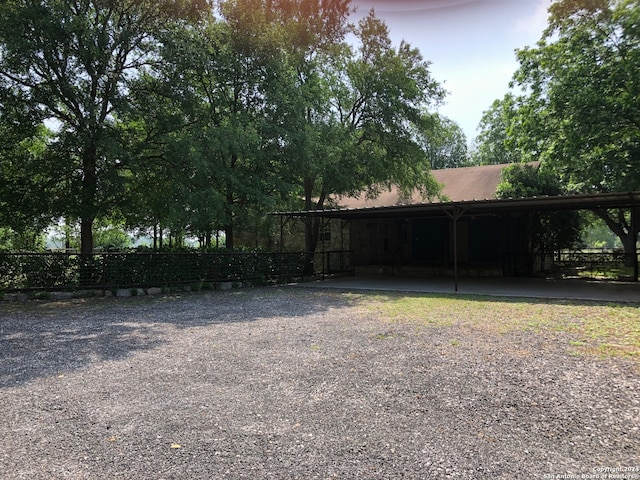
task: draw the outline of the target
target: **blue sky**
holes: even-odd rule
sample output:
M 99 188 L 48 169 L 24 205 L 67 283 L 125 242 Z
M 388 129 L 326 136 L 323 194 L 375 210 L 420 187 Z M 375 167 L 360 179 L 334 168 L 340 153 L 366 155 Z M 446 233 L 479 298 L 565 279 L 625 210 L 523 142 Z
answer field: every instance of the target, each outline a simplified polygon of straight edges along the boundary
M 389 27 L 392 40 L 397 44 L 403 39 L 421 51 L 425 59 L 432 62 L 431 69 L 433 75 L 449 92 L 446 104 L 438 111 L 460 124 L 470 143 L 477 134 L 476 130 L 483 111 L 487 110 L 495 99 L 502 98 L 508 90 L 508 83 L 518 66 L 514 51 L 527 45 L 532 46 L 539 40 L 546 25 L 548 8 L 552 0 L 351 0 L 358 10 L 354 20 L 374 8 L 377 16 L 385 21 Z

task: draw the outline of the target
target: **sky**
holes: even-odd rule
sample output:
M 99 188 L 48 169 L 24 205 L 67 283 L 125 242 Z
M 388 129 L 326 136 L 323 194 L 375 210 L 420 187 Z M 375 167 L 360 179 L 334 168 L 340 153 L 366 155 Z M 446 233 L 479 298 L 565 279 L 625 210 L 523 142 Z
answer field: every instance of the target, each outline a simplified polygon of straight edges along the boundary
M 430 69 L 435 80 L 439 81 L 449 93 L 443 105 L 438 111 L 460 125 L 470 144 L 477 134 L 477 128 L 483 112 L 489 108 L 494 100 L 502 98 L 508 92 L 508 84 L 518 67 L 514 50 L 528 46 L 535 46 L 547 24 L 547 10 L 552 0 L 351 0 L 357 11 L 353 18 L 354 22 L 374 8 L 377 16 L 387 23 L 393 43 L 398 46 L 402 39 L 420 49 L 424 58 L 432 63 Z

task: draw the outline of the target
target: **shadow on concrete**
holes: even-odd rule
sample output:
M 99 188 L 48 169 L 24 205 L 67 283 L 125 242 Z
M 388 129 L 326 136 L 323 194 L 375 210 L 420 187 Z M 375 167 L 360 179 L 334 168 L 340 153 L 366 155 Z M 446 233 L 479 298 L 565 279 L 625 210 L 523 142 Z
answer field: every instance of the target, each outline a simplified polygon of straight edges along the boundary
M 297 284 L 303 287 L 351 290 L 389 291 L 462 295 L 475 295 L 493 297 L 508 297 L 571 301 L 588 301 L 602 303 L 640 303 L 640 283 L 630 282 L 596 281 L 569 279 L 507 278 L 464 278 L 459 281 L 457 293 L 453 278 L 440 278 L 436 277 L 418 278 L 383 276 L 353 276 Z

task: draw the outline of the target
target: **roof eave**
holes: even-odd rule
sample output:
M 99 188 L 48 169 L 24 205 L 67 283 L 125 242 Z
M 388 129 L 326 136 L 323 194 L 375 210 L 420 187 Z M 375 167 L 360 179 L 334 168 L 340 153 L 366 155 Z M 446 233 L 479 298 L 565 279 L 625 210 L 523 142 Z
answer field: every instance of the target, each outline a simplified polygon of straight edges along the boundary
M 615 208 L 628 208 L 640 205 L 640 191 L 633 192 L 589 194 L 565 196 L 548 196 L 521 198 L 493 199 L 429 203 L 392 205 L 345 209 L 337 208 L 333 209 L 281 212 L 272 212 L 273 215 L 296 217 L 352 218 L 393 217 L 417 217 L 442 215 L 453 210 L 464 210 L 466 214 L 495 214 L 519 211 L 572 210 L 593 210 Z

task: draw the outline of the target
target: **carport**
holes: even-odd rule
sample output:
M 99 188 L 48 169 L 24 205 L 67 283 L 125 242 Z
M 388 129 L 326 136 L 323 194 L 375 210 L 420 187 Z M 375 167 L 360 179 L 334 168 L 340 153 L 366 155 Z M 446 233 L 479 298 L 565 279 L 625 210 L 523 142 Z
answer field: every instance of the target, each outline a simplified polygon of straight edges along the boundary
M 631 213 L 631 227 L 636 237 L 639 231 L 640 199 L 640 192 L 629 192 L 625 193 L 607 193 L 566 196 L 550 196 L 526 198 L 494 199 L 403 204 L 395 205 L 372 206 L 361 208 L 334 208 L 330 209 L 274 213 L 282 218 L 317 218 L 325 221 L 340 220 L 342 229 L 358 221 L 366 221 L 373 225 L 377 222 L 393 221 L 401 225 L 405 222 L 433 222 L 446 220 L 450 226 L 450 234 L 454 283 L 454 290 L 458 291 L 460 273 L 459 269 L 460 223 L 462 219 L 495 218 L 517 219 L 525 213 L 551 211 L 576 210 L 628 209 Z M 634 254 L 633 278 L 637 282 L 639 273 L 637 250 Z M 357 239 L 351 235 L 349 248 L 353 250 Z M 465 240 L 471 243 L 475 241 L 472 236 Z M 512 229 L 509 222 L 506 229 Z M 342 245 L 343 250 L 348 246 Z
M 457 294 L 490 297 L 530 298 L 549 300 L 572 300 L 623 303 L 640 303 L 640 282 L 626 282 L 568 279 L 542 278 L 461 278 Z M 450 294 L 452 290 L 451 282 L 438 278 L 406 278 L 370 275 L 366 276 L 335 277 L 323 280 L 299 283 L 299 287 L 314 288 L 336 289 L 344 291 L 367 291 L 440 294 Z

